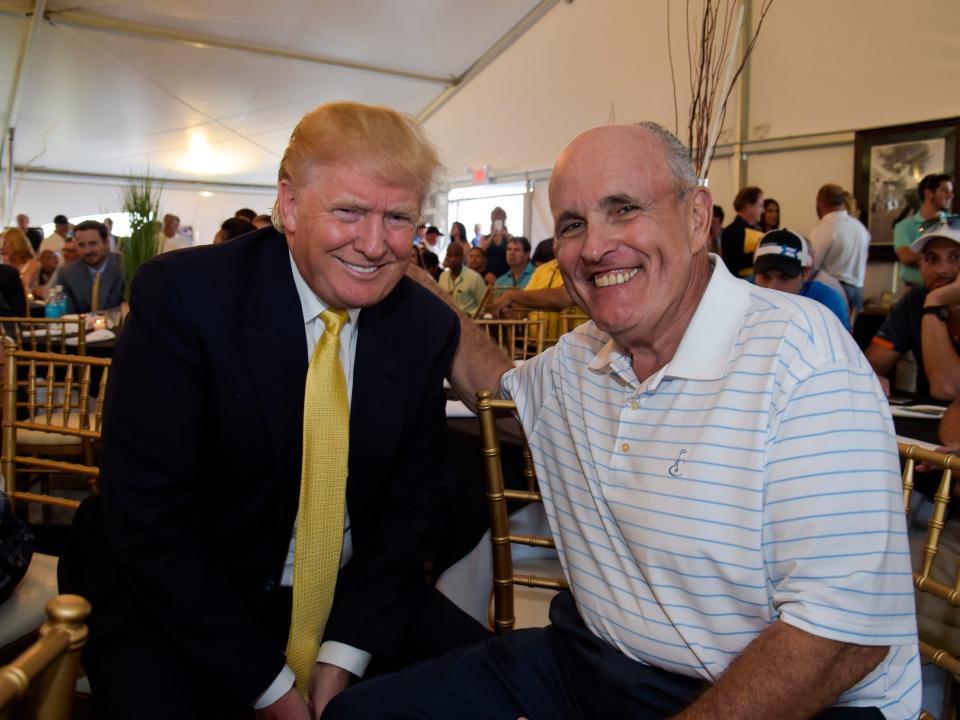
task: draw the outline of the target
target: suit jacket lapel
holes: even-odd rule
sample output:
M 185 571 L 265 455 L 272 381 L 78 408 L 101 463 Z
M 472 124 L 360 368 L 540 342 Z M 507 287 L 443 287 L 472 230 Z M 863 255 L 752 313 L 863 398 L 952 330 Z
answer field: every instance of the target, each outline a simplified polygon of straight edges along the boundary
M 404 337 L 402 321 L 396 316 L 402 290 L 396 289 L 377 306 L 365 309 L 360 313 L 354 368 L 350 426 L 350 445 L 348 498 L 362 490 L 355 479 L 377 477 L 375 469 L 383 458 L 392 457 L 399 442 L 399 431 L 403 427 L 404 397 L 402 390 L 404 366 L 396 360 L 403 355 L 398 348 Z M 372 467 L 373 473 L 365 470 Z
M 305 376 L 308 364 L 306 338 L 301 305 L 294 285 L 286 242 L 282 235 L 277 234 L 262 241 L 254 283 L 245 312 L 243 327 L 243 342 L 253 381 L 267 426 L 267 432 L 276 455 L 279 479 L 286 482 L 299 480 L 302 450 L 302 411 Z

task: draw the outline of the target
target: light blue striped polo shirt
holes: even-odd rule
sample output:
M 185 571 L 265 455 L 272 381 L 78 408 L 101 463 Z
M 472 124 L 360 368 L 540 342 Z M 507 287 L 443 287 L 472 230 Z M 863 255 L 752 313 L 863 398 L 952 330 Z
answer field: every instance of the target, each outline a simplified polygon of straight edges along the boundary
M 836 705 L 878 706 L 887 718 L 915 718 L 919 712 L 921 688 L 911 571 L 894 432 L 889 408 L 872 370 L 852 338 L 825 306 L 802 297 L 756 287 L 734 277 L 713 257 L 714 270 L 707 289 L 672 361 L 642 383 L 634 374 L 628 355 L 590 321 L 562 338 L 558 345 L 503 376 L 502 393 L 516 400 L 533 453 L 550 526 L 579 610 L 590 630 L 632 658 L 673 672 L 714 681 L 759 632 L 777 619 L 818 636 L 858 644 L 892 646 L 885 660 L 867 677 L 840 697 Z

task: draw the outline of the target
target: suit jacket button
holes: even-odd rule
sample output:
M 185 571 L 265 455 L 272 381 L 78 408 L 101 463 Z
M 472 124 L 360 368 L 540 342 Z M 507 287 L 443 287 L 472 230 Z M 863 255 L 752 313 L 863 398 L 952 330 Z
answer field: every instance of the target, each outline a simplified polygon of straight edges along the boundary
M 267 579 L 264 583 L 263 588 L 264 592 L 271 593 L 276 587 L 276 583 L 271 579 Z

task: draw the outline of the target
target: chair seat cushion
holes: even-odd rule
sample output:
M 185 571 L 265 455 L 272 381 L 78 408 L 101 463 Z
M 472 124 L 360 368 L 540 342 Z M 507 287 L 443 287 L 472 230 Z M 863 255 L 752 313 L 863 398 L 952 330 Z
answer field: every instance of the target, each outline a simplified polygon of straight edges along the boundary
M 21 428 L 17 428 L 17 443 L 28 445 L 80 445 L 81 441 L 80 437 L 50 431 L 44 431 Z M 69 415 L 69 421 L 65 426 L 73 429 L 81 429 L 80 412 L 74 411 Z M 54 411 L 51 415 L 50 422 L 52 427 L 64 427 L 63 415 L 62 411 Z M 47 424 L 47 415 L 37 415 L 33 421 L 37 424 Z M 88 429 L 84 425 L 82 429 Z
M 45 610 L 46 603 L 57 595 L 57 571 L 58 557 L 35 553 L 26 574 L 16 588 L 12 596 L 0 605 L 0 647 L 4 647 L 23 638 L 41 626 L 46 619 Z

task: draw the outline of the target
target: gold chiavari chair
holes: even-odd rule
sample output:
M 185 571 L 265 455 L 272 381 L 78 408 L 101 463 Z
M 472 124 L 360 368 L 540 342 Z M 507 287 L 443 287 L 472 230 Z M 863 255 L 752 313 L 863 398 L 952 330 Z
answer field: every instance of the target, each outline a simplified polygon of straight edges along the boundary
M 79 668 L 80 652 L 86 641 L 88 632 L 85 621 L 91 610 L 89 603 L 82 597 L 74 595 L 61 595 L 46 603 L 47 621 L 40 629 L 40 638 L 10 664 L 0 668 L 0 718 L 23 717 L 44 720 L 68 720 L 72 713 L 74 690 Z
M 569 332 L 578 326 L 589 320 L 589 316 L 581 309 L 577 305 L 559 312 L 559 335 L 561 336 Z
M 66 354 L 76 347 L 76 355 L 86 355 L 86 342 L 85 321 L 82 317 L 78 319 L 14 317 L 3 318 L 3 323 L 7 330 L 6 334 L 14 340 L 18 349 L 39 352 L 54 352 Z
M 914 583 L 918 596 L 919 649 L 923 659 L 945 670 L 955 678 L 960 676 L 960 659 L 949 650 L 937 646 L 943 644 L 947 638 L 944 628 L 933 621 L 926 621 L 924 608 L 930 608 L 932 603 L 941 602 L 943 607 L 936 607 L 936 614 L 949 613 L 960 606 L 960 555 L 956 556 L 952 584 L 941 568 L 935 568 L 935 562 L 940 552 L 952 488 L 952 473 L 960 469 L 960 456 L 936 452 L 914 445 L 898 443 L 899 454 L 904 461 L 904 467 L 902 479 L 904 508 L 909 520 L 911 512 L 911 500 L 914 489 L 915 467 L 918 462 L 943 471 L 933 501 L 933 506 L 919 564 L 915 557 L 913 575 Z M 921 720 L 934 720 L 934 716 L 924 709 L 919 716 Z
M 7 343 L 3 385 L 2 451 L 0 465 L 12 503 L 22 501 L 73 508 L 78 506 L 78 501 L 50 495 L 45 482 L 43 492 L 38 494 L 22 489 L 18 477 L 21 473 L 49 477 L 52 473 L 83 477 L 89 491 L 94 491 L 100 471 L 94 462 L 94 446 L 100 437 L 105 389 L 108 379 L 110 360 L 106 359 L 18 350 Z M 80 456 L 82 463 L 53 459 L 61 456 Z M 95 379 L 100 383 L 96 393 L 91 392 Z
M 502 293 L 510 288 L 503 286 L 488 286 L 473 316 L 474 318 L 481 319 L 489 312 L 489 308 Z
M 496 634 L 505 634 L 514 628 L 516 620 L 514 590 L 515 585 L 558 591 L 569 587 L 561 572 L 559 558 L 554 562 L 534 561 L 534 568 L 548 569 L 550 576 L 520 572 L 525 569 L 520 562 L 514 563 L 511 544 L 519 544 L 537 548 L 556 549 L 551 537 L 513 534 L 510 529 L 507 507 L 507 501 L 532 502 L 543 502 L 536 484 L 536 477 L 529 448 L 524 438 L 523 447 L 525 490 L 518 491 L 505 489 L 501 458 L 500 441 L 497 433 L 496 420 L 498 414 L 511 414 L 516 421 L 516 404 L 512 401 L 494 400 L 490 390 L 482 390 L 477 393 L 482 451 L 484 461 L 487 499 L 491 523 L 491 540 L 493 556 L 493 628 Z
M 493 341 L 510 356 L 511 360 L 525 360 L 542 352 L 544 348 L 544 324 L 542 320 L 525 318 L 523 319 L 487 319 L 475 320 L 476 324 L 487 331 Z

